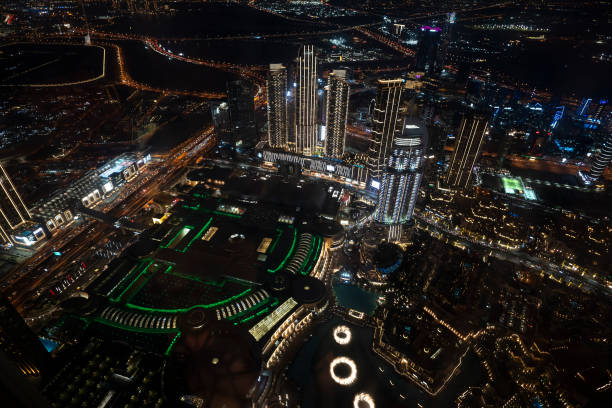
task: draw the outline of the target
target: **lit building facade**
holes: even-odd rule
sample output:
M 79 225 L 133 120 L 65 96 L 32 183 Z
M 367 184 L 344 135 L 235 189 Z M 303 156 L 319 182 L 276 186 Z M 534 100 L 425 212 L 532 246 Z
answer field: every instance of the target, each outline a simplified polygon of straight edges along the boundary
M 14 230 L 22 226 L 31 219 L 30 213 L 3 166 L 0 163 L 0 243 L 7 244 L 12 243 L 11 236 Z
M 229 113 L 234 147 L 238 149 L 253 147 L 257 142 L 257 131 L 255 121 L 254 94 L 255 92 L 253 84 L 245 80 L 229 81 L 227 91 L 228 97 Z
M 472 115 L 465 115 L 462 120 L 460 125 L 454 150 L 449 167 L 447 178 L 447 183 L 450 187 L 462 189 L 468 188 L 473 180 L 473 168 L 479 156 L 482 147 L 486 138 L 488 126 L 488 122 L 484 115 L 477 114 Z
M 612 160 L 612 134 L 609 133 L 604 141 L 599 154 L 595 159 L 591 167 L 588 177 L 593 181 L 599 180 L 603 174 L 605 170 Z
M 448 13 L 444 23 L 443 28 L 441 35 L 437 53 L 436 58 L 436 70 L 441 72 L 446 62 L 447 58 L 448 50 L 452 37 L 452 28 L 453 30 L 455 16 L 454 13 Z
M 345 79 L 346 71 L 342 70 L 334 70 L 329 76 L 326 107 L 327 109 L 326 117 L 327 123 L 325 145 L 325 156 L 333 158 L 341 158 L 344 154 L 345 147 L 346 125 L 348 113 L 349 89 L 349 85 Z
M 211 114 L 217 140 L 221 145 L 233 145 L 232 131 L 229 114 L 229 106 L 226 101 L 219 103 L 211 103 Z
M 399 110 L 404 82 L 401 78 L 391 80 L 379 80 L 372 117 L 372 141 L 368 151 L 368 161 L 367 165 L 369 173 L 369 178 L 375 183 L 380 181 L 380 177 L 386 164 L 386 160 L 391 152 L 394 140 L 402 131 L 402 121 L 399 115 Z
M 380 185 L 377 204 L 373 218 L 378 222 L 388 224 L 403 224 L 412 219 L 415 205 L 422 176 L 422 170 L 425 138 L 426 140 L 425 127 L 413 124 L 406 120 L 404 122 L 402 134 L 394 140 L 392 151 L 388 159 L 387 165 L 382 175 Z
M 270 64 L 270 69 L 267 82 L 267 86 L 268 108 L 267 112 L 268 124 L 268 144 L 273 148 L 287 149 L 288 145 L 287 98 L 287 69 L 281 64 Z
M 73 222 L 75 209 L 78 203 L 87 208 L 92 208 L 101 203 L 104 198 L 110 196 L 119 187 L 134 180 L 151 161 L 151 154 L 143 155 L 139 153 L 123 153 L 97 169 L 91 170 L 65 188 L 42 200 L 33 208 L 32 213 L 35 219 L 43 223 L 48 231 L 52 234 Z
M 314 154 L 317 144 L 317 93 L 318 89 L 317 72 L 317 60 L 313 45 L 303 45 L 297 59 L 297 85 L 295 101 L 295 130 L 296 152 L 308 156 Z

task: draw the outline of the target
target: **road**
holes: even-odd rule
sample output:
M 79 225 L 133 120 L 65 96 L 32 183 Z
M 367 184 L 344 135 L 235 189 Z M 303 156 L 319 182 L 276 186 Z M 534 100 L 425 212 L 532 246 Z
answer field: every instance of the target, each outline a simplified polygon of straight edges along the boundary
M 13 274 L 13 279 L 7 292 L 12 293 L 11 300 L 21 314 L 28 314 L 24 307 L 31 300 L 30 296 L 37 291 L 40 293 L 47 289 L 46 285 L 52 283 L 73 261 L 83 259 L 86 253 L 112 231 L 114 227 L 95 220 L 85 220 L 72 228 L 61 231 L 40 247 L 36 254 L 17 268 Z M 194 160 L 201 154 L 210 150 L 216 144 L 212 126 L 205 129 L 176 147 L 159 163 L 151 165 L 138 179 L 124 187 L 123 191 L 115 197 L 112 203 L 108 203 L 99 209 L 117 218 L 131 216 L 137 212 L 160 191 L 164 189 L 168 183 L 173 181 Z M 60 251 L 63 255 L 57 260 L 51 251 Z
M 415 218 L 420 222 L 416 225 L 436 237 L 443 235 L 452 241 L 456 241 L 469 248 L 484 250 L 493 256 L 499 259 L 540 271 L 546 274 L 552 279 L 558 282 L 568 282 L 568 286 L 573 285 L 585 291 L 592 292 L 601 292 L 608 295 L 612 293 L 612 289 L 592 278 L 587 275 L 580 275 L 572 274 L 555 264 L 551 262 L 522 252 L 506 250 L 494 244 L 484 241 L 477 240 L 461 235 L 458 231 L 452 230 L 440 225 L 435 221 L 419 213 L 415 213 Z

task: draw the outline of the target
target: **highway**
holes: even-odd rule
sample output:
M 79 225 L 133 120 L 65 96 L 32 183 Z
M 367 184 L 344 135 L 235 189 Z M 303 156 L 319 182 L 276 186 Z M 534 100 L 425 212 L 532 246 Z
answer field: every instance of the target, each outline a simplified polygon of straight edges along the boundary
M 567 282 L 568 286 L 574 285 L 584 291 L 591 292 L 600 292 L 608 295 L 612 292 L 612 288 L 606 286 L 587 275 L 579 275 L 573 274 L 552 262 L 522 252 L 506 250 L 495 244 L 488 242 L 474 239 L 461 235 L 459 231 L 452 230 L 439 225 L 436 221 L 421 214 L 415 212 L 414 216 L 417 221 L 417 227 L 426 231 L 436 238 L 446 237 L 449 241 L 455 241 L 469 248 L 484 250 L 491 256 L 544 273 L 557 282 Z
M 11 293 L 10 299 L 20 313 L 27 315 L 26 307 L 34 293 L 41 293 L 48 289 L 48 285 L 63 274 L 65 268 L 75 261 L 83 259 L 88 251 L 95 250 L 98 244 L 110 233 L 114 231 L 114 227 L 95 220 L 83 220 L 81 223 L 63 230 L 53 236 L 39 248 L 35 255 L 14 270 L 12 280 L 7 293 Z M 135 180 L 124 187 L 111 203 L 107 203 L 98 209 L 118 218 L 134 215 L 145 204 L 177 177 L 187 166 L 201 154 L 210 150 L 215 144 L 212 125 L 195 135 L 176 147 L 157 163 L 152 164 Z M 58 259 L 52 255 L 52 251 L 60 251 L 63 255 Z

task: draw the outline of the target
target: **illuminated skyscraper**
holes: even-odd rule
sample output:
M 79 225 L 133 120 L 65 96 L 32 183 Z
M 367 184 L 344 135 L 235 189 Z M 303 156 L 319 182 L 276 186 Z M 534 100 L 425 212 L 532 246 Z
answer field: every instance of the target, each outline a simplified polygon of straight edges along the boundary
M 586 115 L 586 113 L 589 107 L 592 100 L 591 98 L 583 98 L 578 108 L 576 113 L 578 116 L 582 116 Z
M 488 121 L 483 115 L 477 114 L 474 115 L 470 114 L 463 117 L 460 125 L 454 150 L 449 168 L 447 180 L 448 185 L 454 188 L 468 188 L 472 180 L 473 168 L 479 156 L 483 144 L 486 138 L 488 126 Z
M 12 243 L 11 234 L 13 230 L 21 226 L 31 219 L 30 213 L 9 177 L 3 166 L 0 163 L 0 243 Z
M 414 124 L 405 119 L 403 126 L 402 134 L 394 139 L 391 153 L 381 179 L 377 205 L 374 215 L 374 219 L 379 222 L 389 224 L 403 224 L 412 219 L 414 209 L 422 176 L 422 166 L 426 134 L 425 127 Z
M 229 81 L 227 93 L 228 94 L 229 116 L 232 130 L 233 144 L 238 149 L 253 147 L 257 142 L 257 131 L 255 121 L 254 99 L 255 89 L 251 82 L 245 80 Z
M 369 178 L 375 182 L 380 182 L 380 177 L 392 148 L 395 137 L 401 134 L 402 130 L 402 121 L 398 114 L 404 83 L 403 79 L 396 79 L 392 80 L 379 80 L 372 118 L 373 122 L 372 129 L 372 141 L 368 151 L 368 163 Z
M 229 114 L 229 106 L 225 101 L 220 103 L 210 103 L 211 114 L 217 140 L 220 145 L 233 145 L 233 137 Z
M 346 125 L 348 112 L 349 86 L 345 79 L 346 71 L 342 70 L 334 70 L 329 76 L 326 107 L 327 107 L 326 119 L 327 123 L 327 128 L 325 143 L 325 155 L 334 158 L 340 158 L 344 155 L 345 143 Z
M 456 16 L 455 13 L 448 13 L 446 17 L 440 39 L 439 44 L 438 50 L 436 58 L 436 71 L 441 71 L 442 70 L 447 58 L 448 50 L 452 35 L 452 28 L 453 28 Z
M 589 176 L 591 182 L 598 180 L 603 174 L 605 170 L 612 160 L 612 134 L 609 133 L 606 137 L 601 148 L 600 152 L 594 161 L 592 165 L 588 176 Z
M 415 71 L 423 71 L 427 73 L 432 73 L 436 69 L 438 49 L 442 29 L 438 27 L 422 26 L 419 32 L 419 39 L 418 48 L 416 54 L 416 58 Z
M 593 115 L 594 118 L 601 121 L 605 115 L 608 105 L 608 100 L 606 99 L 601 99 L 595 112 Z
M 317 73 L 317 59 L 315 53 L 314 46 L 310 45 L 305 45 L 301 47 L 297 62 L 297 79 L 295 121 L 296 152 L 308 156 L 313 154 L 317 145 L 317 92 L 318 88 Z
M 267 112 L 268 122 L 268 142 L 271 148 L 277 148 L 286 149 L 288 145 L 287 118 L 287 69 L 281 64 L 270 64 L 270 69 L 267 82 L 267 86 L 268 108 Z

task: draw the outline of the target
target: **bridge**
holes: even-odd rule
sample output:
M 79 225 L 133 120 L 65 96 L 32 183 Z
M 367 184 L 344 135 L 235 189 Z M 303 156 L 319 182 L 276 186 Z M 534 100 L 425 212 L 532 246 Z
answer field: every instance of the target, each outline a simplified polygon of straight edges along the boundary
M 107 213 L 102 212 L 94 209 L 88 208 L 84 206 L 79 202 L 74 205 L 73 209 L 77 213 L 79 213 L 87 216 L 109 225 L 125 230 L 139 233 L 147 229 L 148 227 L 144 225 L 137 223 L 130 222 L 123 217 L 119 218 L 114 217 Z

